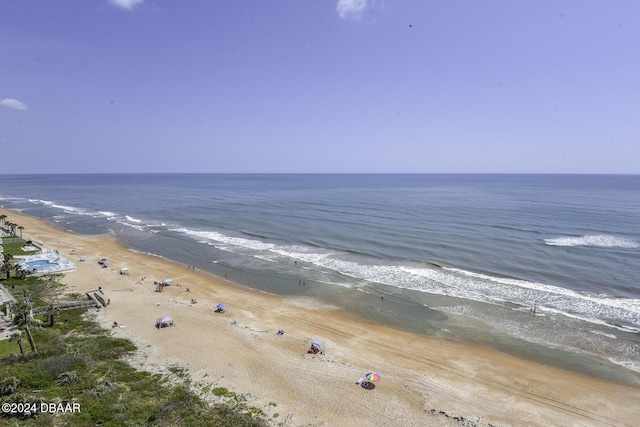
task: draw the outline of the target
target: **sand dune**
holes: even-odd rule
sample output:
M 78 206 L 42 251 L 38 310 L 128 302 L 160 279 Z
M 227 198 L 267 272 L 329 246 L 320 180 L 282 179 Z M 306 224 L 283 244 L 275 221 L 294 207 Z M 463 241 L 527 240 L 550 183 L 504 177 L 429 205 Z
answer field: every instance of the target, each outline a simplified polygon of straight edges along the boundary
M 637 423 L 640 389 L 586 377 L 522 360 L 480 347 L 417 335 L 362 321 L 332 307 L 319 306 L 311 299 L 300 297 L 278 297 L 260 293 L 165 260 L 127 250 L 110 237 L 81 235 L 59 230 L 39 220 L 1 209 L 11 221 L 23 224 L 25 236 L 58 251 L 76 263 L 78 270 L 63 277 L 69 291 L 83 292 L 101 287 L 111 303 L 107 308 L 95 313 L 96 318 L 114 334 L 134 340 L 141 349 L 131 362 L 143 369 L 161 369 L 174 364 L 187 367 L 194 380 L 252 395 L 251 404 L 280 415 L 280 421 L 289 415 L 289 425 L 350 426 L 357 425 L 376 426 L 461 425 L 452 417 L 462 417 L 479 425 L 547 426 L 631 426 Z M 364 390 L 354 383 L 367 371 L 376 371 L 382 378 L 372 390 Z M 178 326 L 158 330 L 153 326 L 157 317 L 171 315 Z M 315 355 L 305 353 L 314 338 L 325 340 L 325 354 Z M 172 278 L 174 283 L 159 294 L 152 282 Z M 228 303 L 225 314 L 213 313 L 219 302 Z M 110 260 L 109 268 L 102 268 L 96 261 L 105 256 Z M 129 267 L 130 275 L 119 275 L 120 267 Z M 114 319 L 122 326 L 111 330 Z M 85 262 L 78 261 L 81 255 L 88 256 Z M 275 334 L 280 328 L 286 332 L 281 336 Z

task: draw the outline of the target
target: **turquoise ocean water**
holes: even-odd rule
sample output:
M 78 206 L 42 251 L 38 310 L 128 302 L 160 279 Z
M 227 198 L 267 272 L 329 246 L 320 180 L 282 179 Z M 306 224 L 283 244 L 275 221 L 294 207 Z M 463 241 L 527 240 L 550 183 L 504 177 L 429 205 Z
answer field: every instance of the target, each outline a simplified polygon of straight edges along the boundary
M 370 320 L 423 334 L 477 343 L 522 357 L 610 379 L 640 384 L 640 176 L 594 175 L 297 175 L 219 174 L 123 175 L 0 175 L 0 205 L 80 233 L 115 235 L 124 246 L 196 267 L 256 289 L 280 295 L 307 295 Z

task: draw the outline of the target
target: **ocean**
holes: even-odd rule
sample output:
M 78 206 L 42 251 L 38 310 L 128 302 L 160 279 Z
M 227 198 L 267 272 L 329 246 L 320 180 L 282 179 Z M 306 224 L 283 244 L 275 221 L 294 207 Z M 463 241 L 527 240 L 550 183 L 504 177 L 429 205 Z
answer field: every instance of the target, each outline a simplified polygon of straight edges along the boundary
M 607 379 L 640 385 L 640 175 L 334 174 L 69 174 L 65 175 L 0 175 L 0 206 L 45 220 L 59 227 L 88 235 L 110 234 L 131 250 L 155 255 L 192 266 L 256 290 L 284 296 L 309 296 L 321 306 L 335 306 L 365 319 L 416 333 L 481 344 L 516 356 Z

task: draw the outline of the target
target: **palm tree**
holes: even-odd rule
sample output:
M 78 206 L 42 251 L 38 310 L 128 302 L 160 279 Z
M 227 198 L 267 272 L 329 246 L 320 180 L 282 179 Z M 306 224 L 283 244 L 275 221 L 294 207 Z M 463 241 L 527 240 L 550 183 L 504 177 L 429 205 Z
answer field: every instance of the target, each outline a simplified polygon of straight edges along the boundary
M 14 377 L 7 377 L 0 381 L 0 396 L 4 396 L 13 394 L 17 388 L 20 382 L 18 378 Z
M 5 279 L 8 279 L 10 274 L 11 266 L 9 262 L 7 261 L 5 262 L 3 262 L 0 268 L 0 272 L 3 274 L 4 274 Z
M 7 217 L 8 216 L 4 214 L 0 214 L 0 222 L 1 222 L 3 226 L 5 222 L 5 220 Z
M 6 274 L 6 279 L 10 278 L 10 273 L 13 267 L 11 262 L 10 264 L 10 260 L 13 259 L 13 255 L 9 253 L 4 253 L 3 256 L 3 263 L 1 267 L 1 271 Z
M 40 329 L 40 321 L 33 318 L 31 310 L 31 305 L 27 302 L 23 300 L 15 304 L 13 308 L 14 314 L 15 312 L 13 322 L 19 327 L 24 326 L 27 334 L 32 351 L 37 355 L 37 348 L 31 332 L 31 328 L 36 329 Z
M 22 280 L 26 278 L 29 273 L 29 271 L 20 264 L 15 264 L 14 271 L 15 269 L 15 277 Z
M 55 304 L 49 304 L 45 313 L 46 317 L 47 316 L 49 327 L 53 326 L 55 322 L 55 316 L 57 316 L 60 312 L 58 308 L 57 308 Z
M 21 225 L 17 227 L 20 232 L 20 238 L 22 238 L 23 237 L 22 232 L 23 229 L 24 231 L 24 226 L 21 226 Z
M 80 381 L 79 380 L 76 371 L 68 371 L 60 374 L 56 380 L 56 384 L 59 386 L 66 386 L 68 391 L 68 399 L 71 400 L 73 396 L 72 395 L 72 386 Z
M 20 351 L 21 354 L 25 354 L 24 353 L 22 345 L 22 332 L 18 330 L 18 331 L 13 333 L 9 338 L 10 343 L 11 342 L 15 342 L 19 345 Z

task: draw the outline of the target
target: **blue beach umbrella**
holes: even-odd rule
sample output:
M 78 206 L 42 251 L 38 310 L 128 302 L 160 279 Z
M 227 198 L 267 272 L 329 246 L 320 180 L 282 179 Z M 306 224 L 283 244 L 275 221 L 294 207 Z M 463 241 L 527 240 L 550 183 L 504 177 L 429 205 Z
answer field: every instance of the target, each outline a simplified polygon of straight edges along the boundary
M 217 305 L 218 310 L 219 309 L 224 309 L 222 308 L 226 307 L 227 304 L 225 303 L 221 303 Z

